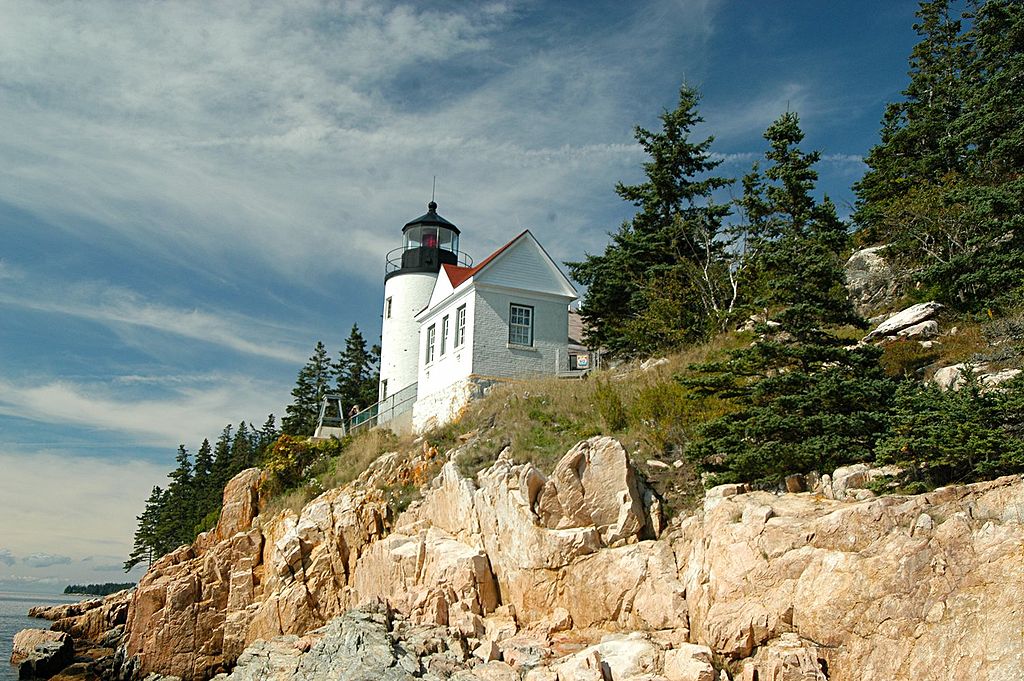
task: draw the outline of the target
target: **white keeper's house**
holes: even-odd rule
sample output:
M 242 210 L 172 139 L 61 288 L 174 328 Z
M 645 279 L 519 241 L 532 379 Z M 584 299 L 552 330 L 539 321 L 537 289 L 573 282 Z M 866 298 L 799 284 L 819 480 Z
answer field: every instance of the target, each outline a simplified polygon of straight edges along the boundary
M 578 345 L 569 346 L 569 304 L 579 297 L 574 287 L 528 229 L 474 266 L 460 249 L 460 229 L 437 213 L 437 203 L 429 202 L 428 212 L 403 226 L 403 246 L 388 254 L 385 276 L 378 405 L 368 417 L 397 431 L 408 430 L 420 431 L 453 420 L 469 401 L 502 379 L 539 375 L 565 374 L 586 364 Z

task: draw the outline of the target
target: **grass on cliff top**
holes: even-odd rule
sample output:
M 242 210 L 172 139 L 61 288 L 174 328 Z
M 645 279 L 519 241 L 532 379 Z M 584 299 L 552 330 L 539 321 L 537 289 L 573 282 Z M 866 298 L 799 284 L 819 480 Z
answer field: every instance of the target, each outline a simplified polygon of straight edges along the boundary
M 698 425 L 725 413 L 727 406 L 715 399 L 696 399 L 674 377 L 688 373 L 690 364 L 703 362 L 750 341 L 748 334 L 725 334 L 708 344 L 665 356 L 658 364 L 643 370 L 636 361 L 613 369 L 594 371 L 584 380 L 572 380 L 549 377 L 511 381 L 494 387 L 486 398 L 470 404 L 459 421 L 434 434 L 437 439 L 462 449 L 456 464 L 468 478 L 492 464 L 507 446 L 516 462 L 531 462 L 548 474 L 567 451 L 579 441 L 597 435 L 610 435 L 621 441 L 638 470 L 661 497 L 670 513 L 691 509 L 704 493 L 695 467 L 684 458 L 682 452 Z
M 297 512 L 311 499 L 326 490 L 353 482 L 381 455 L 397 451 L 403 461 L 419 460 L 431 447 L 443 453 L 457 447 L 460 451 L 456 464 L 468 478 L 492 464 L 507 446 L 514 461 L 533 463 L 547 474 L 578 441 L 597 435 L 610 435 L 621 441 L 640 473 L 661 497 L 669 514 L 689 510 L 701 498 L 702 488 L 695 467 L 683 458 L 682 450 L 699 424 L 725 413 L 725 406 L 715 399 L 693 399 L 674 377 L 686 373 L 691 364 L 706 361 L 727 350 L 750 342 L 746 334 L 728 334 L 708 344 L 666 356 L 655 365 L 643 370 L 637 362 L 606 370 L 596 371 L 582 381 L 544 377 L 510 381 L 495 386 L 486 397 L 470 404 L 458 421 L 423 434 L 422 438 L 398 436 L 384 430 L 365 431 L 340 442 L 340 450 L 300 464 L 302 473 L 291 485 L 278 485 L 264 512 L 271 516 L 287 508 Z M 383 483 L 380 490 L 399 507 L 405 507 L 416 495 L 409 480 L 399 479 Z M 441 456 L 415 475 L 421 481 L 441 467 Z M 281 449 L 280 456 L 295 456 L 288 448 Z

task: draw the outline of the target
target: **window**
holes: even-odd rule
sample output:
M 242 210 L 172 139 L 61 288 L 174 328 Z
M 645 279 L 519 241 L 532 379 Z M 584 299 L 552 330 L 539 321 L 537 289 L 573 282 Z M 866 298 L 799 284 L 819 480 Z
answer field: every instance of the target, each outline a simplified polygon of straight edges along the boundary
M 380 400 L 382 401 L 386 399 L 388 395 L 387 389 L 388 385 L 388 379 L 383 379 L 381 382 L 381 391 Z
M 388 297 L 385 302 L 384 315 L 385 319 L 390 319 L 392 311 L 392 298 Z
M 510 304 L 509 339 L 509 343 L 514 345 L 533 346 L 533 308 L 529 306 Z
M 425 363 L 429 364 L 434 358 L 435 325 L 431 325 L 427 331 Z
M 449 316 L 445 315 L 442 320 L 439 355 L 444 355 L 446 351 L 448 335 L 449 335 Z
M 438 248 L 438 241 L 437 228 L 433 227 L 424 227 L 422 234 L 422 246 L 429 248 Z
M 457 347 L 461 346 L 465 341 L 466 311 L 466 306 L 462 305 L 457 309 L 456 318 L 455 331 L 454 346 Z

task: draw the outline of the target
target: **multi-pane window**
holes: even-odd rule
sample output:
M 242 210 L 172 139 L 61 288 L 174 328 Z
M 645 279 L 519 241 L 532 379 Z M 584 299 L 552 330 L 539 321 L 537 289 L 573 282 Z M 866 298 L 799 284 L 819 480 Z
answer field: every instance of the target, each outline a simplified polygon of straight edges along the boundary
M 466 306 L 462 305 L 457 309 L 456 316 L 455 328 L 454 347 L 460 347 L 465 341 L 466 311 Z
M 514 345 L 533 346 L 533 308 L 529 306 L 510 304 L 509 331 L 509 343 Z
M 385 319 L 390 319 L 392 315 L 392 298 L 388 297 L 385 302 L 384 315 Z
M 434 358 L 435 325 L 431 325 L 427 331 L 426 346 L 425 363 L 429 364 Z
M 444 356 L 447 346 L 447 341 L 449 334 L 449 316 L 445 315 L 442 320 L 441 328 L 440 347 L 439 354 Z

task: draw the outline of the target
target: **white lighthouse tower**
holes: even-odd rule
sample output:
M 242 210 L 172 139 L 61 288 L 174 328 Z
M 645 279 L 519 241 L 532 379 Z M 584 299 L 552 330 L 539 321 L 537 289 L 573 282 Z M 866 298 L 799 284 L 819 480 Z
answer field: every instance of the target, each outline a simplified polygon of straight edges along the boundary
M 427 213 L 407 223 L 403 228 L 404 245 L 390 252 L 387 257 L 381 342 L 379 400 L 383 401 L 417 382 L 419 337 L 420 326 L 414 316 L 426 307 L 442 264 L 459 265 L 459 228 L 436 213 L 437 203 L 430 201 Z

